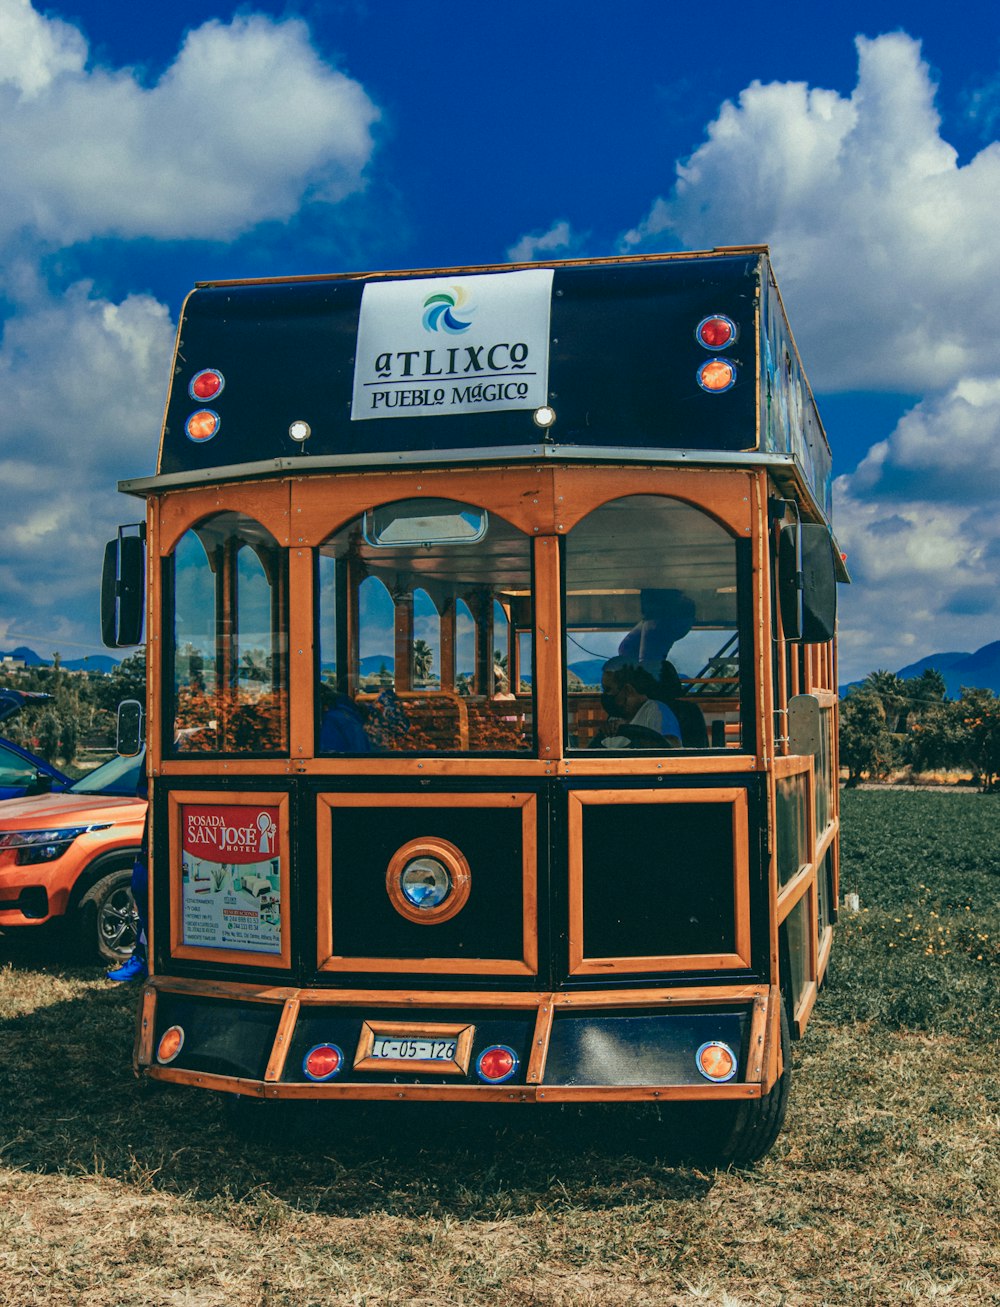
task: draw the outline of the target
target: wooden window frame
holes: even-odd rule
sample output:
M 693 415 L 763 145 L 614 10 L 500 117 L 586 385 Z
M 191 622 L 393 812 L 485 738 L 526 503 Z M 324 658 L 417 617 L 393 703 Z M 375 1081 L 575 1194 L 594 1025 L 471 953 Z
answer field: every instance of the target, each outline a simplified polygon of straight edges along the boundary
M 568 794 L 569 865 L 569 975 L 574 976 L 750 968 L 751 961 L 748 826 L 748 797 L 745 788 L 679 789 L 661 793 L 644 790 L 599 790 L 573 791 Z M 683 803 L 713 804 L 730 807 L 733 835 L 734 951 L 709 954 L 607 957 L 590 957 L 585 954 L 583 874 L 583 808 L 588 805 L 657 804 L 679 804 Z
M 531 793 L 397 794 L 350 792 L 317 795 L 317 969 L 322 973 L 379 973 L 536 976 L 538 971 L 537 894 L 537 795 Z M 367 957 L 335 953 L 335 905 L 333 889 L 333 821 L 336 808 L 513 808 L 521 810 L 522 864 L 521 898 L 522 908 L 522 947 L 521 958 L 499 959 L 431 957 L 417 958 Z M 475 894 L 476 869 L 472 868 L 470 894 Z

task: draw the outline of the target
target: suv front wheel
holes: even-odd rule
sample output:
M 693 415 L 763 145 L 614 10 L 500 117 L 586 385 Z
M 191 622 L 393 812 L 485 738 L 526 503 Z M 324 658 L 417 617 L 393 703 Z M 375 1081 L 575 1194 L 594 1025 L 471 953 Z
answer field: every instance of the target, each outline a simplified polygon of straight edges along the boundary
M 131 869 L 121 868 L 105 875 L 91 886 L 80 901 L 80 944 L 87 953 L 96 952 L 104 962 L 119 963 L 133 953 L 138 937 L 138 915 L 131 890 Z

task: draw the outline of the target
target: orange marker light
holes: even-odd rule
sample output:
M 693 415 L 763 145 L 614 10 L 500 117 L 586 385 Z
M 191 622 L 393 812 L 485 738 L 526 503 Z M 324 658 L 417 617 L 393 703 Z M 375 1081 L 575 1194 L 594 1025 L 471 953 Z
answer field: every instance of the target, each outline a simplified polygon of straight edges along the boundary
M 189 439 L 196 442 L 202 442 L 211 439 L 217 432 L 221 424 L 219 415 L 210 409 L 201 409 L 190 415 L 185 424 L 185 431 Z
M 736 365 L 728 359 L 722 358 L 713 358 L 708 360 L 699 367 L 697 374 L 698 383 L 703 389 L 712 393 L 718 393 L 726 391 L 735 384 L 736 376 Z
M 167 1029 L 160 1039 L 156 1056 L 158 1062 L 165 1065 L 176 1059 L 184 1045 L 184 1031 L 178 1024 Z
M 723 1082 L 732 1078 L 736 1073 L 737 1065 L 735 1054 L 726 1044 L 716 1041 L 709 1041 L 700 1047 L 696 1055 L 696 1064 L 701 1074 L 713 1082 Z

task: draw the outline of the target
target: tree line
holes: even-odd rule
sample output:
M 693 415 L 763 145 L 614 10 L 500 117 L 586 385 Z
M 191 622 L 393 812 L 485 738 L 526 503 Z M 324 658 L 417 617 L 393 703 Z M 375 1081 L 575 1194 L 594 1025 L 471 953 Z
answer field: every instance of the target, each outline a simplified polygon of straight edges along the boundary
M 959 698 L 949 701 L 942 673 L 931 668 L 908 680 L 879 669 L 849 691 L 840 709 L 840 764 L 847 772 L 847 785 L 854 786 L 865 777 L 878 780 L 903 767 L 919 772 L 965 769 L 984 790 L 1000 789 L 1000 698 L 989 688 L 963 688 Z M 3 723 L 3 733 L 54 763 L 70 768 L 82 752 L 114 747 L 118 703 L 126 699 L 145 700 L 145 650 L 141 648 L 121 662 L 110 674 L 65 671 L 57 652 L 51 665 L 0 674 L 0 687 L 44 691 L 52 698 L 38 709 L 25 711 Z M 417 675 L 429 675 L 429 659 L 420 658 Z
M 115 741 L 118 703 L 127 699 L 145 700 L 146 669 L 144 647 L 123 660 L 111 673 L 66 671 L 59 653 L 53 654 L 53 663 L 0 673 L 0 687 L 26 691 L 40 691 L 52 697 L 38 707 L 30 707 L 3 722 L 0 732 L 54 764 L 68 769 L 85 753 L 113 748 Z
M 943 675 L 935 669 L 927 669 L 916 677 L 904 679 L 883 669 L 871 673 L 863 682 L 851 688 L 840 707 L 840 765 L 848 771 L 847 785 L 856 786 L 865 775 L 873 780 L 885 779 L 894 769 L 909 768 L 914 772 L 966 769 L 985 792 L 997 789 L 1000 772 L 1000 700 L 991 689 L 963 687 L 959 699 L 948 700 Z

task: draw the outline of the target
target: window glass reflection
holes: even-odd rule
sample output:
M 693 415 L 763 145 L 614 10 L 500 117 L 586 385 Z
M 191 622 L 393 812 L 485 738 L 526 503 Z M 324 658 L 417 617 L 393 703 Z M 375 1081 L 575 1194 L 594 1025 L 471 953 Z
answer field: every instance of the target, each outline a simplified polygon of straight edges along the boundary
M 637 495 L 613 501 L 590 513 L 566 537 L 566 643 L 567 743 L 570 748 L 639 749 L 647 752 L 741 746 L 736 542 L 726 530 L 704 512 L 671 498 Z
M 534 748 L 534 706 L 530 665 L 522 676 L 524 633 L 530 634 L 532 615 L 531 541 L 502 518 L 477 507 L 446 500 L 423 499 L 391 503 L 365 513 L 340 529 L 319 549 L 318 570 L 320 641 L 317 748 L 320 754 L 531 752 Z M 471 522 L 476 530 L 458 528 Z
M 175 752 L 243 753 L 264 754 L 286 750 L 288 712 L 286 671 L 285 556 L 275 540 L 257 521 L 238 513 L 216 515 L 184 533 L 170 561 L 168 574 L 172 582 L 173 632 L 169 676 L 172 692 L 168 737 Z

